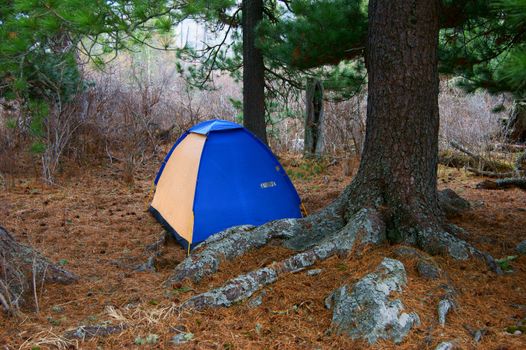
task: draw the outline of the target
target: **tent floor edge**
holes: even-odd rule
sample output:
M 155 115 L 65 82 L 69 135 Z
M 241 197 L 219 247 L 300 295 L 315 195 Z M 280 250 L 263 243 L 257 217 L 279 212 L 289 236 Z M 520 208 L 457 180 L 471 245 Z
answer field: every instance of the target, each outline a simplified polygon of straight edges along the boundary
M 176 231 L 163 217 L 155 208 L 150 205 L 148 209 L 151 214 L 173 237 L 183 248 L 186 251 L 190 251 L 194 249 L 200 243 L 190 243 L 185 239 L 179 235 Z

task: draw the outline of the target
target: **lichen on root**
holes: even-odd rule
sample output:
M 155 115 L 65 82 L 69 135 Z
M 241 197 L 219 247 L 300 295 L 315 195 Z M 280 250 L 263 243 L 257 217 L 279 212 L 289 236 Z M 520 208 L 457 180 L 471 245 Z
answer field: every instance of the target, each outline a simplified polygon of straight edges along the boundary
M 344 252 L 347 241 L 354 243 L 355 237 L 349 234 L 351 227 L 360 227 L 368 222 L 370 226 L 363 226 L 360 231 L 367 232 L 370 236 L 361 237 L 361 244 L 377 244 L 389 239 L 387 231 L 393 226 L 393 220 L 385 214 L 384 205 L 379 196 L 369 196 L 352 202 L 353 187 L 349 186 L 331 205 L 317 213 L 301 219 L 286 219 L 274 221 L 258 227 L 246 225 L 231 228 L 212 236 L 197 247 L 193 254 L 180 263 L 166 282 L 167 286 L 188 279 L 198 283 L 204 278 L 218 271 L 220 265 L 223 261 L 237 258 L 250 250 L 262 247 L 272 240 L 279 240 L 282 245 L 293 250 L 304 252 L 297 254 L 296 259 L 326 249 L 328 242 L 336 241 Z M 499 272 L 498 266 L 490 255 L 480 251 L 454 234 L 446 231 L 439 225 L 431 224 L 407 226 L 402 234 L 402 239 L 396 243 L 409 243 L 433 255 L 440 254 L 449 255 L 456 259 L 464 260 L 473 256 L 484 259 L 493 271 Z M 464 211 L 467 206 L 457 195 L 452 195 L 449 189 L 446 195 L 441 195 L 441 206 L 457 207 L 460 202 Z M 381 229 L 382 233 L 376 232 L 373 226 Z M 315 261 L 326 259 L 320 255 Z M 460 233 L 460 228 L 453 230 Z M 364 215 L 368 217 L 364 222 Z M 377 238 L 382 234 L 382 239 Z
M 172 275 L 167 281 L 167 285 L 187 279 L 198 282 L 203 278 L 217 271 L 222 261 L 234 259 L 252 249 L 260 248 L 273 239 L 280 239 L 285 240 L 285 245 L 292 249 L 309 247 L 306 243 L 314 244 L 318 241 L 314 237 L 319 238 L 328 232 L 336 232 L 345 225 L 341 212 L 343 205 L 342 200 L 337 200 L 324 210 L 302 219 L 285 219 L 273 221 L 258 227 L 246 225 L 230 228 L 212 236 L 204 242 L 196 247 L 193 253 L 179 264 Z M 304 238 L 309 235 L 309 239 Z
M 392 300 L 390 296 L 392 292 L 401 292 L 407 283 L 407 276 L 404 266 L 399 260 L 385 258 L 374 272 L 365 276 L 352 286 L 345 285 L 335 290 L 326 300 L 326 308 L 333 309 L 332 326 L 336 332 L 346 334 L 353 339 L 365 338 L 371 345 L 380 339 L 389 339 L 397 343 L 401 343 L 412 327 L 420 324 L 420 317 L 415 312 L 407 313 L 403 312 L 404 306 L 400 299 Z
M 433 220 L 427 220 L 425 210 L 416 214 L 411 221 L 393 220 L 393 210 L 385 210 L 387 204 L 378 191 L 361 192 L 362 197 L 354 195 L 358 189 L 351 184 L 330 206 L 313 215 L 300 219 L 287 219 L 274 221 L 258 227 L 248 226 L 240 226 L 226 230 L 212 237 L 196 248 L 196 252 L 179 264 L 167 282 L 167 286 L 188 279 L 197 282 L 216 272 L 223 261 L 239 257 L 248 251 L 264 246 L 272 240 L 298 252 L 283 260 L 238 276 L 228 281 L 219 287 L 191 297 L 179 305 L 181 309 L 201 309 L 213 307 L 229 307 L 250 298 L 264 287 L 275 282 L 284 274 L 300 271 L 334 255 L 343 256 L 362 253 L 366 246 L 373 246 L 389 242 L 392 231 L 396 229 L 399 240 L 395 242 L 409 244 L 433 255 L 439 254 L 448 255 L 455 259 L 462 260 L 474 257 L 484 260 L 493 271 L 500 273 L 499 267 L 490 255 L 480 251 L 459 237 L 468 235 L 462 229 L 445 224 L 441 215 L 435 216 Z M 460 204 L 462 211 L 470 205 L 451 191 L 441 196 L 441 206 L 447 205 L 450 211 Z M 400 321 L 407 321 L 405 317 Z
M 263 287 L 276 281 L 280 275 L 299 271 L 331 256 L 338 254 L 346 254 L 367 244 L 371 243 L 378 244 L 385 239 L 385 227 L 377 212 L 370 209 L 364 209 L 355 214 L 354 218 L 343 228 L 334 234 L 324 239 L 314 247 L 292 256 L 282 261 L 237 277 L 227 282 L 223 286 L 195 296 L 182 303 L 182 308 L 202 309 L 208 307 L 230 306 L 240 301 L 247 299 Z

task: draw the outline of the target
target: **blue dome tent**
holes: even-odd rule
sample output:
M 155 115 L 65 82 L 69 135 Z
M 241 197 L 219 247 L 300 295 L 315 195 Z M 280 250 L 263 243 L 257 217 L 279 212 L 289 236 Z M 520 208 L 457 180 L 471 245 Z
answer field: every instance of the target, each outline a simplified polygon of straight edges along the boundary
M 285 171 L 268 147 L 242 126 L 232 122 L 221 120 L 212 120 L 198 124 L 191 128 L 179 138 L 165 158 L 155 179 L 156 188 L 150 211 L 162 225 L 172 233 L 185 248 L 192 248 L 213 234 L 230 227 L 244 224 L 259 225 L 276 219 L 301 217 L 300 198 Z

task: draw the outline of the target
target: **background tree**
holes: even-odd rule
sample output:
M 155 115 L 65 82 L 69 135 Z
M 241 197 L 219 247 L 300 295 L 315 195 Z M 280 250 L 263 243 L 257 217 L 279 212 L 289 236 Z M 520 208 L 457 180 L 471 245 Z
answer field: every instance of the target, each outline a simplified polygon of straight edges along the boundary
M 243 0 L 242 4 L 243 58 L 243 123 L 246 128 L 251 131 L 262 141 L 266 144 L 268 144 L 266 132 L 265 107 L 265 79 L 264 75 L 265 69 L 262 51 L 256 46 L 257 36 L 257 29 L 263 18 L 263 0 Z
M 313 79 L 309 79 L 307 83 L 305 100 L 306 100 L 304 131 L 304 155 L 308 157 L 312 157 L 314 156 L 321 157 L 322 155 L 324 143 L 324 124 L 323 95 L 323 83 L 319 80 Z

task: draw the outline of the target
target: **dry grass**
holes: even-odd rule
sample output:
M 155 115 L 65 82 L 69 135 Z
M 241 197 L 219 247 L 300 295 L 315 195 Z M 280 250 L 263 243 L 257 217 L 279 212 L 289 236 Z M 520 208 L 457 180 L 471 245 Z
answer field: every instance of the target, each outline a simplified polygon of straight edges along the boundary
M 145 210 L 150 184 L 156 170 L 156 164 L 138 169 L 133 185 L 122 185 L 122 174 L 113 168 L 94 167 L 60 179 L 61 186 L 47 187 L 30 178 L 17 178 L 15 188 L 0 193 L 0 222 L 19 239 L 34 246 L 81 277 L 79 283 L 69 286 L 47 285 L 40 300 L 40 314 L 33 314 L 33 305 L 27 305 L 21 318 L 0 318 L 0 345 L 12 349 L 51 348 L 116 349 L 141 347 L 134 344 L 135 337 L 156 334 L 160 337 L 156 348 L 169 348 L 171 337 L 184 329 L 194 334 L 194 339 L 181 348 L 196 349 L 360 349 L 369 345 L 329 333 L 331 313 L 323 307 L 324 298 L 337 286 L 355 281 L 374 269 L 384 256 L 394 256 L 395 246 L 385 246 L 348 258 L 333 257 L 314 266 L 324 270 L 315 278 L 302 272 L 288 275 L 266 289 L 263 305 L 254 309 L 243 303 L 229 309 L 208 310 L 203 312 L 178 312 L 175 306 L 192 295 L 217 285 L 238 274 L 282 259 L 290 254 L 285 248 L 271 245 L 224 265 L 217 274 L 196 285 L 185 283 L 168 290 L 161 286 L 176 264 L 184 258 L 185 252 L 175 244 L 165 247 L 157 263 L 158 273 L 134 273 L 131 268 L 147 260 L 145 246 L 157 240 L 161 229 Z M 442 292 L 440 286 L 445 280 L 429 282 L 419 278 L 412 259 L 402 259 L 408 272 L 409 285 L 400 296 L 408 311 L 417 311 L 423 324 L 413 331 L 407 341 L 396 348 L 405 349 L 431 349 L 442 340 L 455 340 L 462 349 L 526 349 L 526 335 L 518 336 L 507 335 L 503 330 L 526 316 L 526 309 L 513 305 L 525 305 L 526 257 L 521 257 L 512 263 L 515 273 L 497 277 L 478 261 L 457 262 L 446 257 L 435 258 L 458 291 L 459 308 L 448 317 L 448 322 L 443 329 L 436 322 L 436 306 Z M 471 232 L 469 241 L 499 257 L 513 254 L 516 243 L 526 238 L 526 193 L 516 190 L 494 192 L 474 189 L 477 179 L 457 170 L 440 168 L 440 187 L 450 187 L 475 204 L 475 208 L 453 221 Z M 328 165 L 310 173 L 299 159 L 288 156 L 282 160 L 286 168 L 306 173 L 294 181 L 310 213 L 321 208 L 339 193 L 351 179 L 343 175 L 342 164 Z M 130 325 L 122 333 L 87 340 L 78 344 L 60 337 L 67 329 L 101 323 Z M 474 344 L 466 326 L 488 330 L 481 343 Z M 379 349 L 395 348 L 391 343 L 383 342 L 373 347 Z

